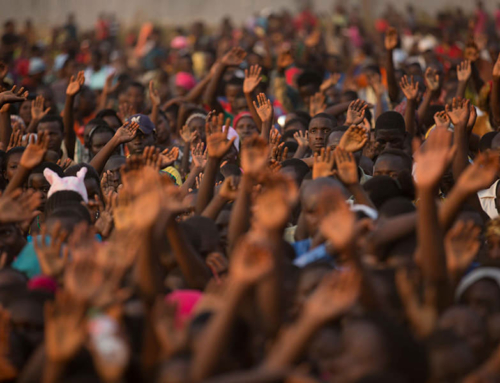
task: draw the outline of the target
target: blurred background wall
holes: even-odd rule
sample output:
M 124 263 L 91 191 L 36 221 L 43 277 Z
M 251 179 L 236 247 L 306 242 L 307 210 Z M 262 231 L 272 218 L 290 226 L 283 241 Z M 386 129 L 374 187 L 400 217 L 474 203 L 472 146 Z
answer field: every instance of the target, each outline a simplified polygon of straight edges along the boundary
M 36 27 L 43 29 L 48 26 L 63 24 L 68 13 L 74 13 L 79 26 L 86 29 L 93 26 L 100 12 L 113 13 L 117 15 L 122 25 L 127 26 L 135 25 L 147 20 L 170 25 L 179 25 L 202 18 L 207 24 L 216 24 L 224 15 L 229 15 L 237 22 L 244 21 L 248 16 L 265 8 L 276 10 L 285 9 L 296 10 L 300 0 L 126 0 L 0 0 L 0 23 L 12 17 L 20 24 L 27 18 L 32 18 Z M 363 11 L 373 16 L 383 11 L 388 3 L 392 3 L 395 8 L 404 9 L 407 4 L 411 3 L 418 9 L 424 9 L 431 15 L 444 7 L 454 7 L 459 6 L 466 10 L 472 10 L 475 5 L 475 0 L 421 0 L 417 1 L 395 0 L 344 0 L 340 2 L 348 7 L 357 4 L 361 5 Z M 314 0 L 316 11 L 330 11 L 337 0 Z M 499 1 L 495 0 L 484 0 L 487 9 L 493 11 Z

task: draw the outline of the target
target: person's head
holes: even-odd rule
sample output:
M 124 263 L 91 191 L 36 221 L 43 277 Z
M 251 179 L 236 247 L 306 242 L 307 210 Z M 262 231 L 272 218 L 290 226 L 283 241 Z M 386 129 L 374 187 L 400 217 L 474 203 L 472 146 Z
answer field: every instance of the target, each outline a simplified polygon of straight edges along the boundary
M 431 382 L 459 382 L 477 366 L 476 359 L 472 349 L 468 345 L 466 341 L 462 339 L 452 331 L 443 329 L 435 331 L 426 341 L 429 355 Z
M 325 276 L 333 270 L 332 263 L 320 261 L 308 265 L 301 269 L 300 272 L 296 290 L 294 305 L 292 309 L 292 314 L 297 315 L 302 312 L 303 306 L 308 298 L 315 290 Z
M 92 114 L 95 110 L 97 101 L 95 93 L 87 86 L 82 86 L 81 91 L 77 95 L 75 99 L 75 109 L 80 116 L 86 117 Z
M 487 255 L 490 260 L 500 260 L 500 217 L 490 220 L 486 225 L 486 229 L 485 234 L 487 245 Z
M 299 117 L 293 117 L 295 118 L 287 119 L 283 127 L 283 131 L 286 133 L 288 131 L 302 131 L 304 134 L 308 129 L 308 122 L 305 120 Z
M 300 97 L 303 103 L 307 106 L 309 106 L 310 98 L 319 92 L 322 81 L 322 77 L 318 73 L 311 71 L 304 71 L 298 76 L 297 81 L 297 85 Z
M 342 137 L 346 131 L 347 131 L 348 127 L 344 125 L 345 126 L 339 126 L 335 127 L 331 133 L 328 138 L 327 145 L 325 145 L 333 150 L 335 150 L 339 144 Z
M 49 137 L 48 142 L 48 150 L 51 150 L 57 153 L 61 153 L 61 147 L 64 135 L 64 126 L 63 121 L 61 117 L 57 115 L 47 115 L 41 119 L 37 127 L 37 134 L 41 134 L 43 131 Z
M 91 224 L 91 216 L 89 210 L 85 206 L 80 203 L 74 202 L 68 202 L 50 211 L 49 215 L 46 216 L 45 224 L 49 233 L 56 224 L 60 224 L 62 229 L 67 232 L 71 233 L 76 226 L 81 223 L 84 222 L 89 225 Z
M 402 382 L 417 383 L 427 381 L 428 369 L 427 357 L 424 348 L 416 342 L 409 332 L 398 324 L 379 314 L 370 314 L 362 317 L 348 319 L 343 324 L 341 340 L 342 351 L 332 362 L 330 371 L 336 382 L 343 383 L 356 383 L 363 377 L 373 374 L 390 373 L 395 373 L 401 376 Z
M 466 306 L 455 305 L 449 308 L 442 314 L 438 322 L 437 327 L 440 329 L 452 330 L 456 335 L 465 340 L 471 349 L 477 357 L 479 361 L 483 360 L 489 350 L 488 333 L 486 323 L 474 310 Z
M 99 125 L 93 128 L 89 135 L 89 153 L 91 159 L 112 139 L 115 133 L 113 129 L 112 129 L 107 125 Z
M 290 158 L 292 159 L 287 159 L 281 163 L 281 167 L 280 172 L 288 175 L 292 177 L 292 178 L 296 183 L 299 188 L 302 182 L 307 174 L 308 174 L 310 170 L 308 165 L 304 161 L 294 158 Z
M 118 116 L 115 110 L 111 109 L 103 109 L 97 113 L 95 118 L 104 120 L 109 126 L 110 127 L 115 131 L 120 127 L 122 126 L 122 122 Z
M 145 90 L 144 86 L 140 83 L 136 82 L 131 82 L 127 87 L 125 93 L 125 99 L 128 104 L 131 105 L 135 113 L 141 113 L 144 108 L 144 100 L 145 100 L 144 96 Z
M 96 194 L 102 202 L 102 192 L 100 186 L 100 180 L 99 175 L 95 169 L 91 165 L 83 163 L 71 166 L 65 170 L 65 176 L 71 176 L 75 177 L 80 170 L 84 167 L 88 169 L 87 170 L 84 180 L 87 193 L 88 199 L 91 200 L 95 199 Z
M 51 185 L 50 184 L 45 177 L 43 173 L 46 168 L 47 168 L 53 171 L 60 177 L 64 177 L 64 172 L 61 167 L 56 164 L 49 162 L 43 162 L 32 170 L 28 178 L 27 184 L 28 188 L 40 193 L 42 198 L 41 199 L 41 203 L 38 209 L 43 212 L 45 208 L 45 204 L 47 199 L 47 195 Z
M 158 116 L 158 121 L 156 127 L 156 137 L 158 145 L 167 145 L 170 143 L 171 133 L 171 129 L 168 116 L 164 111 L 160 109 Z
M 479 267 L 468 274 L 462 279 L 456 290 L 455 295 L 458 302 L 468 306 L 477 312 L 481 317 L 486 318 L 492 314 L 500 312 L 500 269 L 493 267 Z
M 374 165 L 373 170 L 373 176 L 380 176 L 382 175 L 389 176 L 395 179 L 399 180 L 400 176 L 403 172 L 411 173 L 412 169 L 412 161 L 411 157 L 402 150 L 396 149 L 387 149 L 379 155 Z
M 232 106 L 233 106 L 238 95 L 242 93 L 243 89 L 243 79 L 238 77 L 233 76 L 225 85 L 224 94 L 226 98 L 228 103 Z
M 258 131 L 257 127 L 250 113 L 248 112 L 241 112 L 234 118 L 234 122 L 233 124 L 235 129 L 239 136 L 241 141 L 259 132 Z
M 335 118 L 328 114 L 324 113 L 320 113 L 312 118 L 309 124 L 309 145 L 312 151 L 317 152 L 326 147 L 329 135 L 330 135 L 336 125 L 336 121 Z
M 24 101 L 20 104 L 19 111 L 18 113 L 24 122 L 26 126 L 30 126 L 29 125 L 32 119 L 31 111 L 32 101 L 33 101 L 35 97 L 33 96 L 28 96 L 28 99 Z
M 205 141 L 205 137 L 206 135 L 205 130 L 205 126 L 206 114 L 200 113 L 195 113 L 190 115 L 186 121 L 186 125 L 188 128 L 190 134 L 197 132 L 198 134 L 198 139 L 194 143 L 198 143 L 201 141 Z
M 7 152 L 4 160 L 2 164 L 4 180 L 11 181 L 18 167 L 23 153 L 25 149 L 24 147 L 14 147 Z
M 90 64 L 92 68 L 96 71 L 99 71 L 101 67 L 102 63 L 102 56 L 101 52 L 97 49 L 96 49 L 92 51 L 91 56 L 91 60 Z
M 404 149 L 404 143 L 406 135 L 405 124 L 404 118 L 399 112 L 389 111 L 383 113 L 377 118 L 375 126 L 375 138 L 377 142 L 385 148 Z
M 375 176 L 363 184 L 363 188 L 368 194 L 371 200 L 377 209 L 378 209 L 387 201 L 393 198 L 399 197 L 403 197 L 403 193 L 400 185 L 398 181 L 394 179 L 389 176 Z
M 497 134 L 492 138 L 491 143 L 491 150 L 498 153 L 500 152 L 500 135 Z
M 126 157 L 119 155 L 112 155 L 108 160 L 104 168 L 104 172 L 108 172 L 108 180 L 109 176 L 115 188 L 117 188 L 121 183 L 121 178 L 120 169 L 126 162 Z
M 127 147 L 131 155 L 134 154 L 138 155 L 142 154 L 145 147 L 154 145 L 156 142 L 155 126 L 148 116 L 143 114 L 137 114 L 130 117 L 130 121 L 138 122 L 139 127 L 134 138 L 131 142 L 127 143 Z
M 345 190 L 340 182 L 332 178 L 319 178 L 314 180 L 305 182 L 303 183 L 301 191 L 301 200 L 302 212 L 305 222 L 307 232 L 310 236 L 317 232 L 320 222 L 329 212 L 329 202 L 331 202 L 332 193 L 340 193 L 345 194 Z
M 20 252 L 26 244 L 26 240 L 20 228 L 16 224 L 10 223 L 2 223 L 0 226 L 0 253 L 7 253 L 7 261 L 6 265 L 10 265 L 13 260 Z

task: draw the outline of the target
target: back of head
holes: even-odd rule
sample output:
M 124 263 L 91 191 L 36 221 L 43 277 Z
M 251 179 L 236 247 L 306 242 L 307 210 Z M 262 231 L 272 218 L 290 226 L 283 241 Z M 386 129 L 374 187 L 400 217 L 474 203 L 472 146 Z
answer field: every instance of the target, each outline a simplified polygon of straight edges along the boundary
M 64 172 L 62 168 L 58 165 L 54 163 L 50 162 L 43 162 L 34 168 L 33 168 L 30 174 L 43 174 L 44 170 L 48 168 L 49 169 L 56 173 L 60 178 L 64 177 Z
M 83 199 L 81 195 L 75 191 L 67 190 L 61 190 L 63 191 L 58 191 L 52 194 L 47 200 L 45 208 L 45 214 L 46 218 L 50 216 L 55 209 L 63 208 L 72 205 L 76 204 L 81 205 Z
M 388 111 L 381 114 L 377 119 L 375 125 L 375 131 L 384 130 L 396 130 L 399 132 L 404 133 L 406 129 L 405 126 L 405 122 L 403 117 L 400 113 L 393 111 Z
M 395 197 L 384 202 L 379 209 L 379 214 L 384 217 L 389 218 L 404 214 L 410 213 L 416 211 L 415 207 L 411 200 L 403 197 Z
M 50 212 L 50 214 L 46 216 L 45 224 L 50 228 L 54 223 L 59 222 L 62 228 L 68 232 L 71 232 L 78 223 L 84 222 L 89 225 L 91 224 L 91 218 L 89 210 L 85 206 L 80 203 L 68 203 L 61 205 Z
M 363 187 L 378 210 L 387 200 L 397 197 L 402 197 L 403 195 L 402 191 L 397 181 L 392 178 L 388 176 L 375 176 L 363 184 Z
M 295 158 L 285 160 L 281 163 L 282 167 L 280 172 L 286 173 L 288 172 L 288 168 L 292 169 L 296 177 L 296 180 L 300 186 L 304 178 L 310 171 L 309 166 L 302 160 Z
M 319 88 L 322 83 L 322 78 L 317 72 L 313 71 L 306 70 L 299 75 L 297 79 L 297 83 L 298 87 L 306 86 L 311 84 L 318 88 Z
M 91 179 L 95 179 L 99 185 L 100 183 L 100 179 L 99 175 L 95 169 L 95 168 L 88 164 L 84 163 L 80 163 L 69 167 L 69 168 L 65 170 L 64 175 L 67 176 L 73 176 L 73 177 L 77 176 L 78 171 L 82 169 L 83 167 L 87 168 L 87 171 L 85 175 L 85 180 Z
M 482 136 L 479 142 L 479 150 L 480 152 L 484 152 L 490 149 L 491 149 L 493 140 L 498 134 L 498 132 L 488 132 Z

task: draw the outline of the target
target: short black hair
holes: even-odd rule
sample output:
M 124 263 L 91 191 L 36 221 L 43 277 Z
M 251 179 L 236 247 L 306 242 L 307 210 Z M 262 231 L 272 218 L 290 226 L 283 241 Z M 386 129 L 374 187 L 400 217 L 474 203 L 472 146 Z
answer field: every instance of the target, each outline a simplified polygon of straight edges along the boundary
M 479 152 L 484 152 L 490 149 L 491 149 L 492 142 L 495 137 L 495 136 L 499 133 L 495 131 L 493 132 L 489 132 L 483 135 L 480 140 L 479 143 Z
M 337 126 L 337 121 L 335 117 L 327 113 L 319 113 L 312 117 L 309 124 L 314 120 L 319 118 L 323 118 L 328 120 L 332 122 L 332 126 L 333 128 Z
M 15 147 L 6 152 L 4 159 L 2 163 L 2 170 L 4 173 L 7 169 L 7 164 L 11 156 L 17 154 L 21 154 L 25 151 L 25 147 Z
M 91 179 L 95 179 L 97 182 L 99 186 L 100 184 L 100 179 L 99 175 L 94 167 L 86 163 L 82 163 L 71 166 L 67 169 L 64 171 L 65 176 L 72 176 L 76 177 L 79 170 L 80 170 L 84 167 L 87 168 L 87 171 L 84 179 L 86 180 Z
M 117 118 L 121 126 L 122 122 L 116 111 L 112 109 L 102 109 L 96 114 L 95 119 L 100 119 L 104 121 L 104 117 L 112 117 Z
M 34 168 L 33 168 L 30 174 L 43 174 L 44 170 L 48 168 L 49 169 L 56 173 L 60 178 L 64 177 L 64 172 L 62 168 L 58 165 L 54 163 L 50 162 L 43 162 Z
M 47 114 L 47 115 L 43 117 L 40 121 L 38 126 L 43 123 L 46 123 L 57 122 L 59 125 L 62 133 L 63 132 L 64 134 L 64 123 L 62 117 L 58 115 Z
M 398 157 L 402 159 L 407 170 L 410 171 L 412 170 L 413 164 L 412 158 L 404 151 L 399 149 L 389 148 L 383 151 L 383 152 L 379 154 L 378 158 L 379 158 L 385 155 L 390 155 Z
M 388 111 L 381 114 L 377 119 L 375 125 L 375 131 L 384 130 L 396 130 L 404 134 L 406 130 L 405 123 L 403 116 L 399 113 L 394 111 Z
M 226 85 L 243 86 L 244 79 L 239 77 L 233 76 L 226 82 Z
M 398 182 L 389 176 L 374 176 L 363 184 L 364 189 L 377 209 L 379 209 L 386 201 L 396 197 L 403 197 L 403 193 L 400 186 Z
M 298 110 L 293 112 L 297 117 L 302 119 L 307 122 L 307 123 L 306 127 L 308 125 L 311 119 L 311 117 L 308 112 L 300 110 Z
M 297 86 L 300 87 L 305 86 L 311 84 L 318 88 L 322 85 L 323 80 L 322 76 L 318 73 L 314 71 L 308 70 L 307 70 L 303 72 L 297 77 Z
M 139 88 L 142 92 L 143 93 L 145 92 L 145 88 L 140 82 L 134 81 L 132 81 L 128 83 L 125 90 L 126 92 L 129 88 L 134 87 Z
M 296 117 L 289 120 L 284 124 L 283 129 L 284 130 L 285 130 L 290 126 L 298 123 L 299 124 L 303 125 L 306 130 L 307 130 L 309 122 L 309 121 L 304 119 L 300 117 Z

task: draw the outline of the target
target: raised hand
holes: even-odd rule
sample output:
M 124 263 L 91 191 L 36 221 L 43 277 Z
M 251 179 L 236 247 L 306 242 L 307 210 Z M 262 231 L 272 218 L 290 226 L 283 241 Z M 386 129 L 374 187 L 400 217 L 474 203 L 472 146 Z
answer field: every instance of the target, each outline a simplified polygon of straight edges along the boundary
M 57 165 L 61 167 L 63 171 L 64 171 L 71 166 L 72 162 L 72 160 L 68 158 L 64 160 L 60 159 L 56 162 Z
M 225 128 L 223 132 L 224 117 L 221 112 L 218 117 L 212 115 L 211 121 L 207 121 L 206 125 L 207 147 L 208 154 L 209 158 L 214 158 L 221 159 L 230 149 L 233 144 L 235 137 L 230 140 L 227 139 L 230 123 L 229 119 L 226 119 Z
M 466 82 L 470 79 L 472 71 L 471 70 L 471 62 L 468 60 L 464 60 L 466 61 L 462 61 L 459 65 L 458 64 L 456 69 L 457 71 L 457 77 L 459 82 Z
M 357 184 L 359 182 L 358 177 L 358 167 L 352 153 L 346 151 L 341 148 L 337 148 L 334 153 L 335 155 L 335 160 L 337 167 L 337 175 L 341 182 L 348 186 Z
M 470 62 L 474 62 L 478 60 L 479 58 L 479 50 L 477 46 L 474 41 L 469 41 L 466 46 L 464 53 L 464 58 Z
M 450 118 L 451 122 L 457 127 L 466 127 L 470 116 L 470 101 L 467 99 L 453 98 L 451 105 L 447 104 L 445 107 L 447 113 Z
M 314 153 L 314 159 L 312 171 L 312 178 L 315 179 L 324 177 L 328 177 L 334 174 L 333 170 L 333 166 L 335 162 L 335 157 L 330 147 L 326 148 L 328 149 L 322 148 L 320 153 Z
M 271 102 L 266 96 L 264 93 L 260 93 L 257 97 L 257 103 L 253 100 L 253 104 L 262 122 L 269 121 L 273 120 L 273 113 L 274 115 L 273 107 Z
M 116 188 L 114 183 L 112 179 L 111 178 L 111 173 L 112 172 L 108 171 L 107 172 L 103 172 L 100 184 L 102 193 L 104 195 L 108 195 L 108 193 L 112 192 L 112 193 L 116 192 Z
M 110 191 L 107 195 L 108 199 L 108 202 L 105 207 L 103 201 L 96 194 L 94 202 L 97 206 L 98 217 L 95 222 L 94 226 L 97 232 L 104 238 L 108 238 L 113 228 L 113 215 L 111 201 L 111 197 L 114 192 Z M 89 199 L 89 205 L 91 202 Z
M 382 82 L 381 75 L 377 73 L 378 74 L 373 74 L 369 76 L 368 77 L 368 81 L 370 86 L 373 90 L 376 96 L 380 98 L 381 97 L 385 94 L 386 90 L 385 86 Z
M 192 132 L 190 132 L 189 126 L 185 125 L 181 128 L 180 135 L 185 144 L 189 144 L 193 143 L 198 137 L 198 133 L 196 130 Z
M 479 250 L 481 243 L 479 237 L 482 228 L 478 226 L 472 221 L 466 221 L 458 220 L 456 224 L 448 231 L 445 237 L 445 247 L 448 272 L 457 281 L 469 267 Z
M 304 315 L 316 322 L 320 323 L 324 323 L 348 312 L 354 305 L 358 299 L 361 288 L 361 276 L 353 269 L 347 269 L 343 271 L 333 271 L 324 277 L 318 286 L 306 301 L 304 307 Z
M 452 140 L 452 133 L 444 128 L 435 128 L 431 133 L 424 145 L 419 147 L 419 140 L 414 138 L 413 143 L 414 158 L 416 164 L 415 179 L 417 186 L 421 188 L 435 188 L 439 183 L 441 178 L 451 163 L 457 149 L 451 146 Z
M 261 243 L 247 235 L 242 238 L 233 251 L 229 271 L 229 278 L 234 282 L 245 285 L 251 285 L 255 283 L 271 272 L 274 266 L 273 257 L 271 250 L 265 243 Z
M 361 150 L 366 144 L 368 140 L 368 134 L 364 128 L 360 126 L 351 125 L 342 137 L 339 143 L 338 147 L 350 152 L 355 152 Z
M 47 151 L 49 142 L 49 136 L 45 132 L 41 132 L 38 136 L 36 142 L 34 136 L 30 136 L 29 143 L 26 148 L 21 157 L 20 161 L 20 165 L 27 169 L 31 170 L 42 162 Z
M 157 89 L 155 88 L 153 79 L 149 83 L 149 96 L 151 103 L 152 106 L 155 107 L 159 107 L 161 103 L 161 100 Z
M 193 166 L 201 170 L 203 170 L 205 167 L 207 160 L 207 152 L 204 148 L 204 143 L 202 142 L 196 145 L 191 151 L 192 156 L 192 160 Z
M 21 87 L 18 91 L 16 86 L 14 85 L 10 91 L 6 91 L 0 92 L 0 106 L 7 104 L 25 101 L 27 99 L 28 95 L 28 91 L 25 91 L 23 87 Z
M 20 188 L 9 193 L 4 193 L 0 198 L 0 222 L 5 223 L 14 223 L 26 221 L 30 221 L 40 213 L 40 212 L 36 210 L 40 205 L 41 201 L 41 194 L 32 190 L 29 190 L 23 193 Z
M 238 190 L 239 181 L 239 177 L 232 175 L 231 175 L 224 180 L 219 190 L 219 196 L 220 196 L 227 200 L 232 201 L 236 199 Z
M 271 160 L 273 160 L 279 163 L 280 163 L 286 160 L 288 155 L 288 148 L 283 146 L 286 144 L 284 142 L 280 144 L 272 147 L 271 158 Z
M 457 181 L 455 187 L 459 190 L 472 194 L 489 187 L 497 177 L 497 174 L 499 170 L 499 158 L 498 154 L 485 152 L 486 153 L 481 153 L 475 158 L 474 162 L 465 169 Z
M 59 290 L 56 294 L 54 303 L 49 301 L 45 303 L 44 311 L 45 315 L 45 344 L 46 354 L 49 359 L 54 362 L 67 362 L 76 354 L 82 345 L 85 337 L 85 327 L 84 323 L 85 307 L 82 301 L 78 300 L 65 291 Z
M 161 169 L 163 169 L 169 166 L 173 165 L 178 158 L 179 154 L 179 148 L 175 147 L 174 147 L 170 149 L 167 148 L 161 152 L 159 154 L 160 163 Z
M 286 50 L 281 50 L 278 55 L 277 62 L 277 66 L 279 70 L 284 70 L 286 69 L 294 63 L 294 60 L 292 55 L 289 49 L 284 49 Z
M 116 73 L 114 72 L 107 76 L 103 89 L 103 93 L 107 95 L 114 93 L 117 90 L 120 83 L 117 81 L 115 85 L 113 85 L 113 81 L 115 77 Z
M 269 144 L 271 147 L 275 147 L 279 145 L 281 142 L 281 135 L 277 129 L 273 128 L 270 133 L 269 140 Z
M 136 113 L 132 105 L 127 102 L 124 102 L 119 104 L 117 115 L 118 115 L 121 121 L 125 121 L 131 116 Z
M 344 197 L 340 191 L 331 192 L 330 201 L 332 210 L 322 221 L 320 225 L 320 230 L 324 237 L 327 238 L 337 251 L 341 252 L 347 249 L 351 245 L 355 239 L 355 227 L 354 227 L 356 219 L 355 214 L 350 209 Z
M 434 120 L 437 128 L 438 127 L 439 127 L 448 129 L 450 126 L 450 119 L 446 111 L 440 111 L 442 112 L 437 112 L 434 116 Z
M 325 92 L 332 87 L 336 86 L 341 77 L 341 74 L 339 73 L 332 73 L 329 78 L 324 81 L 323 82 L 320 87 L 320 91 L 324 93 Z
M 81 89 L 85 82 L 85 78 L 84 73 L 83 71 L 79 71 L 75 80 L 75 76 L 71 76 L 71 78 L 66 90 L 66 94 L 69 96 L 75 96 Z
M 325 111 L 326 107 L 324 94 L 321 92 L 317 92 L 314 96 L 310 98 L 309 113 L 312 116 L 314 116 Z
M 262 79 L 261 74 L 262 68 L 258 65 L 252 65 L 249 70 L 245 68 L 245 77 L 243 85 L 243 89 L 244 93 L 250 94 L 253 93 L 261 81 Z
M 470 104 L 469 106 L 470 108 L 470 113 L 469 118 L 467 124 L 467 132 L 470 134 L 472 131 L 475 125 L 477 117 L 477 111 L 474 105 Z
M 434 92 L 438 90 L 440 85 L 439 82 L 440 78 L 439 75 L 435 69 L 428 67 L 426 70 L 424 75 L 425 83 L 427 87 L 430 91 Z
M 419 90 L 418 83 L 414 81 L 414 80 L 413 76 L 410 77 L 410 81 L 409 81 L 407 76 L 405 75 L 401 78 L 400 86 L 407 100 L 416 100 L 418 95 Z
M 237 66 L 241 65 L 247 54 L 242 48 L 238 47 L 234 47 L 222 57 L 221 62 L 223 65 L 228 66 Z
M 241 152 L 241 165 L 245 174 L 257 176 L 263 172 L 267 164 L 269 156 L 269 147 L 266 140 L 257 135 L 246 138 L 243 142 Z
M 45 100 L 43 96 L 39 94 L 36 98 L 32 103 L 31 109 L 31 113 L 32 119 L 38 121 L 42 119 L 43 117 L 47 115 L 51 108 L 50 107 L 44 110 L 44 104 Z
M 405 312 L 414 330 L 420 337 L 424 337 L 430 334 L 435 327 L 436 322 L 438 318 L 438 312 L 436 308 L 436 292 L 434 287 L 426 287 L 423 296 L 423 302 L 420 301 L 418 291 L 417 281 L 414 275 L 410 274 L 409 270 L 402 268 L 397 271 L 395 279 L 397 289 L 404 306 Z
M 116 131 L 115 136 L 118 141 L 119 144 L 123 144 L 127 143 L 131 141 L 135 138 L 138 127 L 139 129 L 139 125 L 138 123 L 134 121 L 135 122 L 127 122 Z
M 386 31 L 385 35 L 384 44 L 386 50 L 393 50 L 396 48 L 398 41 L 398 33 L 396 29 L 392 27 L 389 27 Z
M 7 149 L 7 151 L 15 147 L 18 147 L 23 146 L 22 140 L 23 141 L 24 130 L 22 128 L 20 123 L 17 122 L 13 124 L 12 129 L 13 127 L 12 133 L 10 137 L 9 142 Z
M 302 132 L 304 131 L 299 131 L 295 133 L 294 134 L 293 136 L 299 146 L 299 147 L 308 148 L 309 146 L 309 144 L 308 131 Z
M 49 236 L 47 236 L 47 229 L 45 225 L 42 226 L 39 238 L 34 238 L 33 245 L 41 267 L 42 273 L 47 276 L 58 279 L 62 275 L 68 259 L 69 247 L 62 247 L 69 233 L 62 229 L 60 221 L 54 224 Z
M 365 116 L 365 111 L 368 105 L 366 102 L 360 99 L 352 101 L 348 108 L 346 118 L 345 125 L 358 125 L 364 120 Z

